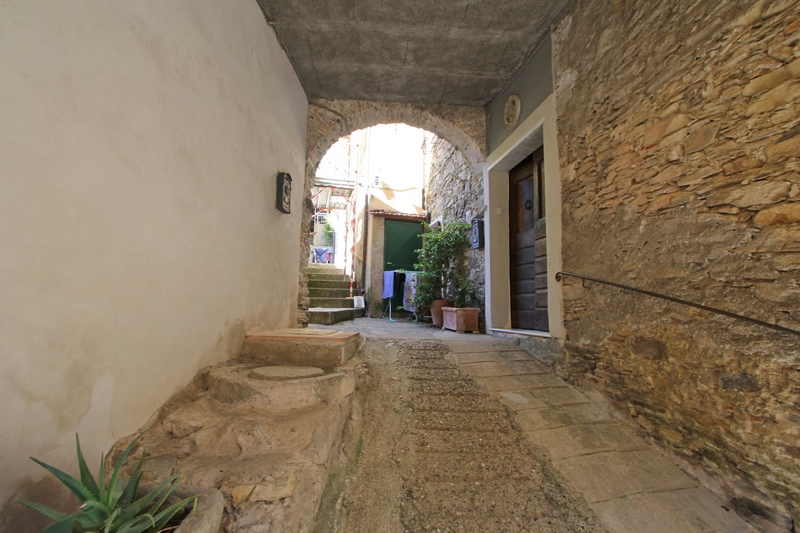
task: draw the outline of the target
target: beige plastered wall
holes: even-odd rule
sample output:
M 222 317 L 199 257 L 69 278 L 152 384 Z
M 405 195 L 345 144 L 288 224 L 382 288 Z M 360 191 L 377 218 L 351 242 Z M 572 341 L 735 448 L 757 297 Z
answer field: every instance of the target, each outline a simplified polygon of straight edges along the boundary
M 293 70 L 254 0 L 31 1 L 5 0 L 0 5 L 0 311 L 0 438 L 2 531 L 23 531 L 30 526 L 10 499 L 18 494 L 38 498 L 52 490 L 43 470 L 27 459 L 31 455 L 73 472 L 75 432 L 80 433 L 85 452 L 93 466 L 115 440 L 136 430 L 201 368 L 237 355 L 247 329 L 288 327 L 296 324 L 299 234 L 306 135 L 307 100 Z M 297 182 L 290 216 L 275 210 L 276 172 L 289 171 Z

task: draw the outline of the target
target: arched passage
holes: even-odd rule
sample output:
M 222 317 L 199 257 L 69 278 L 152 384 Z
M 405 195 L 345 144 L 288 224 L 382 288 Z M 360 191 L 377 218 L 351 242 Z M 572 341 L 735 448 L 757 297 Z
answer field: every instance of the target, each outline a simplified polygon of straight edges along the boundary
M 460 150 L 471 166 L 477 171 L 485 164 L 486 109 L 476 107 L 340 100 L 317 100 L 309 103 L 308 118 L 306 161 L 303 189 L 304 201 L 301 228 L 301 250 L 309 250 L 308 233 L 309 223 L 314 211 L 310 193 L 317 167 L 331 146 L 342 137 L 358 130 L 381 124 L 401 123 L 429 131 L 444 139 Z M 298 308 L 298 325 L 305 326 L 308 322 L 308 301 L 307 278 L 308 254 L 300 253 L 300 266 Z

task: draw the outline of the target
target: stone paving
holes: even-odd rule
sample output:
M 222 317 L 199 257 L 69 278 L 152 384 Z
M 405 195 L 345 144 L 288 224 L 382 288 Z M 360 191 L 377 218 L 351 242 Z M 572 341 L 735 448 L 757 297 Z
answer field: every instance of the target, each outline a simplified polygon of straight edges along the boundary
M 516 439 L 520 433 L 536 449 L 543 450 L 557 472 L 580 494 L 607 531 L 623 533 L 724 532 L 735 533 L 755 531 L 711 493 L 700 486 L 659 451 L 652 448 L 631 429 L 615 419 L 606 407 L 560 379 L 547 365 L 534 360 L 511 339 L 482 335 L 461 335 L 407 322 L 362 319 L 334 326 L 361 332 L 367 341 L 383 338 L 398 339 L 403 347 L 398 360 L 407 375 L 411 413 L 401 449 L 419 453 L 399 453 L 399 461 L 409 495 L 403 502 L 403 524 L 411 531 L 571 531 L 574 526 L 549 513 L 534 485 L 542 480 L 540 467 L 533 464 Z M 503 442 L 504 457 L 481 456 L 481 447 L 492 440 Z M 579 523 L 588 530 L 594 530 L 591 516 Z M 414 467 L 402 470 L 403 461 L 412 461 Z M 499 406 L 507 406 L 510 417 Z

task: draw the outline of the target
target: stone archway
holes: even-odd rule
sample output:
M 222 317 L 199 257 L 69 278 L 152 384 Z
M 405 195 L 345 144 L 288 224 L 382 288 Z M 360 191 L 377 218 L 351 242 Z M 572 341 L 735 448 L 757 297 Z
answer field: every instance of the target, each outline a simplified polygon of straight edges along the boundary
M 298 326 L 305 327 L 308 322 L 308 297 L 307 280 L 308 254 L 301 252 L 309 249 L 308 235 L 309 225 L 314 209 L 311 199 L 311 192 L 317 167 L 328 150 L 341 138 L 355 131 L 377 125 L 400 123 L 430 131 L 459 149 L 469 163 L 476 171 L 482 169 L 486 159 L 486 109 L 478 107 L 342 100 L 316 100 L 309 102 L 305 175 L 303 190 L 304 199 L 300 241 L 301 245 L 298 308 Z

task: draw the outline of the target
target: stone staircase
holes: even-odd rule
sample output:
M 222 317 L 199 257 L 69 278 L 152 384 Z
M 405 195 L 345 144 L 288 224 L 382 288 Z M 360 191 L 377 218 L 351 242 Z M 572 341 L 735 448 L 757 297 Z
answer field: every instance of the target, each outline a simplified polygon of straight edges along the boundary
M 329 475 L 341 475 L 347 463 L 341 457 L 354 455 L 351 421 L 355 390 L 366 382 L 366 369 L 356 356 L 362 339 L 358 333 L 307 329 L 249 331 L 240 357 L 201 370 L 192 383 L 170 400 L 142 431 L 140 444 L 126 466 L 126 474 L 132 474 L 144 449 L 148 452 L 142 471 L 146 482 L 158 483 L 177 473 L 181 474 L 184 484 L 205 493 L 218 494 L 222 525 L 213 527 L 213 532 L 311 531 Z M 136 435 L 131 435 L 115 443 L 110 456 L 117 457 Z M 186 531 L 201 532 L 194 526 Z
M 354 298 L 350 297 L 350 282 L 341 269 L 329 264 L 311 264 L 308 269 L 309 311 L 309 323 L 329 325 L 365 316 L 366 308 L 356 308 Z

